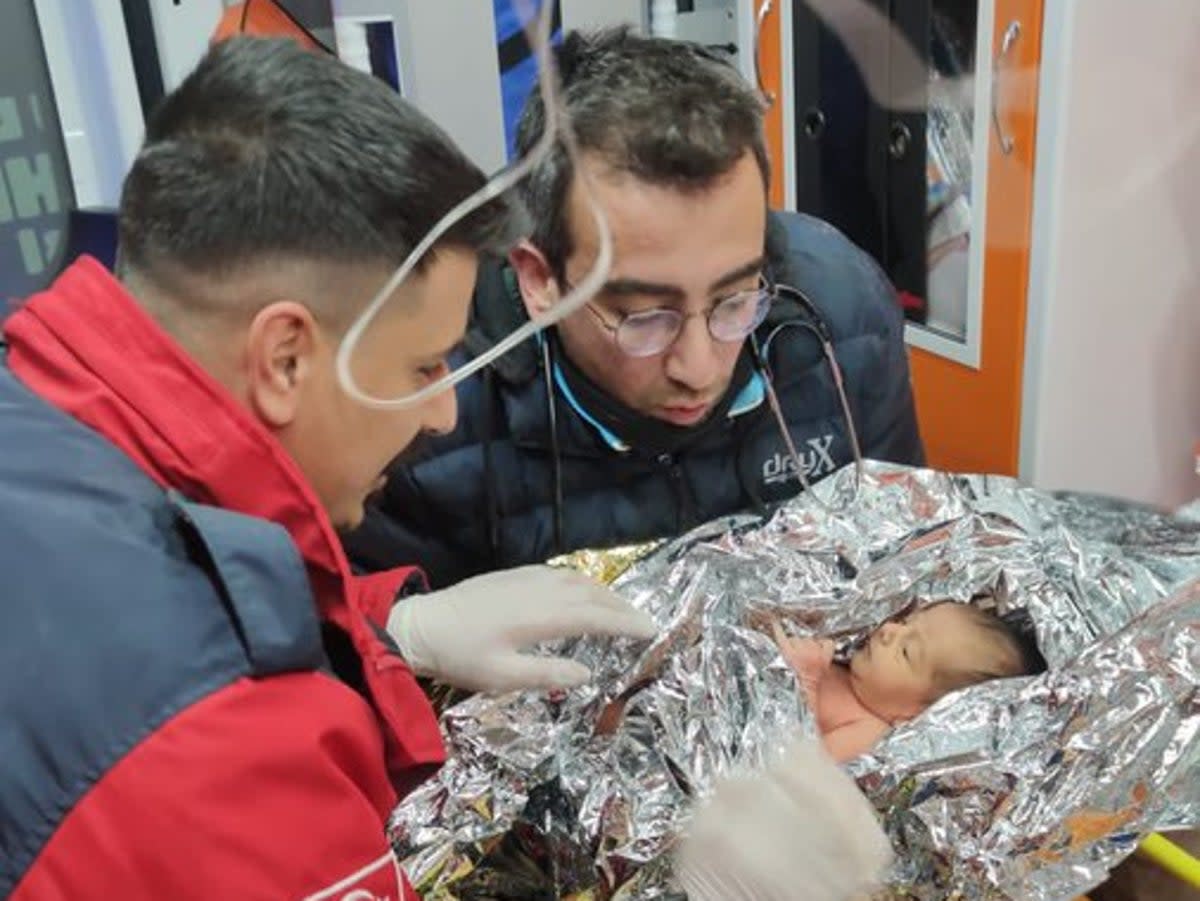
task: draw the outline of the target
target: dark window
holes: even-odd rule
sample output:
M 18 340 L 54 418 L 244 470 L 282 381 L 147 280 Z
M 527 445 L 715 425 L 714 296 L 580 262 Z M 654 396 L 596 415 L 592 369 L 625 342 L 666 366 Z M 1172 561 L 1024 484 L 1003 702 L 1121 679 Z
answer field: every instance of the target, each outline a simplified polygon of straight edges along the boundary
M 32 0 L 8 0 L 0 33 L 0 247 L 0 320 L 11 309 L 11 302 L 45 287 L 57 272 L 65 244 L 67 211 L 75 204 L 58 114 Z

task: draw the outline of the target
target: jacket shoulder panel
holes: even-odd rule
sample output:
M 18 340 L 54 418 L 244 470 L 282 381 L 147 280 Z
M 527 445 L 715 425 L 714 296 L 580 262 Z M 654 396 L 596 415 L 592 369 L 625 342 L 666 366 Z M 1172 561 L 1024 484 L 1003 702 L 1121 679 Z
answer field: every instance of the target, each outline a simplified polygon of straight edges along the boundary
M 161 725 L 197 701 L 241 676 L 320 666 L 324 660 L 311 595 L 293 593 L 304 576 L 295 547 L 272 524 L 191 505 L 190 516 L 117 449 L 95 433 L 38 399 L 0 366 L 0 416 L 6 435 L 0 446 L 0 571 L 5 573 L 3 626 L 0 630 L 0 717 L 0 758 L 6 762 L 0 785 L 0 895 L 27 869 L 64 816 L 99 777 Z
M 835 341 L 863 334 L 879 334 L 896 330 L 902 325 L 902 311 L 893 288 L 876 261 L 831 224 L 806 214 L 786 212 L 771 213 L 769 229 L 773 250 L 771 254 L 778 280 L 802 290 L 816 306 L 828 324 Z
M 110 768 L 70 812 L 16 888 L 13 901 L 52 898 L 191 899 L 226 898 L 412 898 L 389 848 L 384 826 L 396 799 L 384 767 L 380 736 L 369 708 L 347 687 L 320 673 L 294 673 L 263 679 L 240 679 L 187 708 Z

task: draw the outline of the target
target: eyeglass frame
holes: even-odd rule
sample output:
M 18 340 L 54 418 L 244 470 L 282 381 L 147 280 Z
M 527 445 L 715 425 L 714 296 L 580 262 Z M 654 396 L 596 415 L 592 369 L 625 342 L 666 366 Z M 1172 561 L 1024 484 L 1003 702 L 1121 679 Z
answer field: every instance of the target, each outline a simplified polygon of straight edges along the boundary
M 620 318 L 615 325 L 609 322 L 594 305 L 591 300 L 584 304 L 604 329 L 609 332 L 617 349 L 627 356 L 636 359 L 645 359 L 663 354 L 678 340 L 687 321 L 692 317 L 701 316 L 705 318 L 708 334 L 713 340 L 726 344 L 744 340 L 754 332 L 765 320 L 777 296 L 775 285 L 766 276 L 760 275 L 758 288 L 733 292 L 718 301 L 705 312 L 684 313 L 670 307 L 660 307 L 631 313 L 615 314 Z M 672 337 L 660 348 L 651 352 L 639 354 L 632 353 L 620 343 L 619 330 L 624 324 L 640 316 L 656 315 L 664 313 L 672 314 L 678 318 L 678 324 Z M 725 338 L 718 335 L 713 331 L 713 317 L 723 305 L 737 298 L 750 294 L 759 294 L 758 305 L 750 324 L 743 333 L 735 337 Z M 570 283 L 564 280 L 564 287 L 572 291 Z

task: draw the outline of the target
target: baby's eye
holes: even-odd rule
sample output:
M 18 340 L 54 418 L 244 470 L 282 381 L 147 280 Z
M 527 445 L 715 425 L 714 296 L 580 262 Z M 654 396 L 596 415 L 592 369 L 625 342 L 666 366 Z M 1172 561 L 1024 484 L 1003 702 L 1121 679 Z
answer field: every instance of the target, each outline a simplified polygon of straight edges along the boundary
M 907 645 L 902 647 L 902 652 L 903 656 L 906 661 L 910 660 L 910 654 Z

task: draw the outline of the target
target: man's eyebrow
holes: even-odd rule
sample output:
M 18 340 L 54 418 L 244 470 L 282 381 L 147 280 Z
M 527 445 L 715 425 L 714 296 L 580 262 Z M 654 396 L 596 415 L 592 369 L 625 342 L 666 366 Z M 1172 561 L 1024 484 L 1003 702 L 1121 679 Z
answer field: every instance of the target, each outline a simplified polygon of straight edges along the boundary
M 599 293 L 609 297 L 622 297 L 644 295 L 667 297 L 674 299 L 683 299 L 686 293 L 680 286 L 661 283 L 650 282 L 633 278 L 618 278 L 605 283 Z
M 761 256 L 733 270 L 722 276 L 710 286 L 709 292 L 714 293 L 733 284 L 758 273 L 764 268 L 766 261 L 765 256 Z
M 672 284 L 653 282 L 635 278 L 620 278 L 607 281 L 599 292 L 609 297 L 620 297 L 645 295 L 677 299 L 683 299 L 686 293 L 682 287 Z M 718 278 L 708 289 L 710 294 L 715 293 L 723 289 L 761 271 L 765 264 L 765 257 L 760 256 L 732 270 Z

